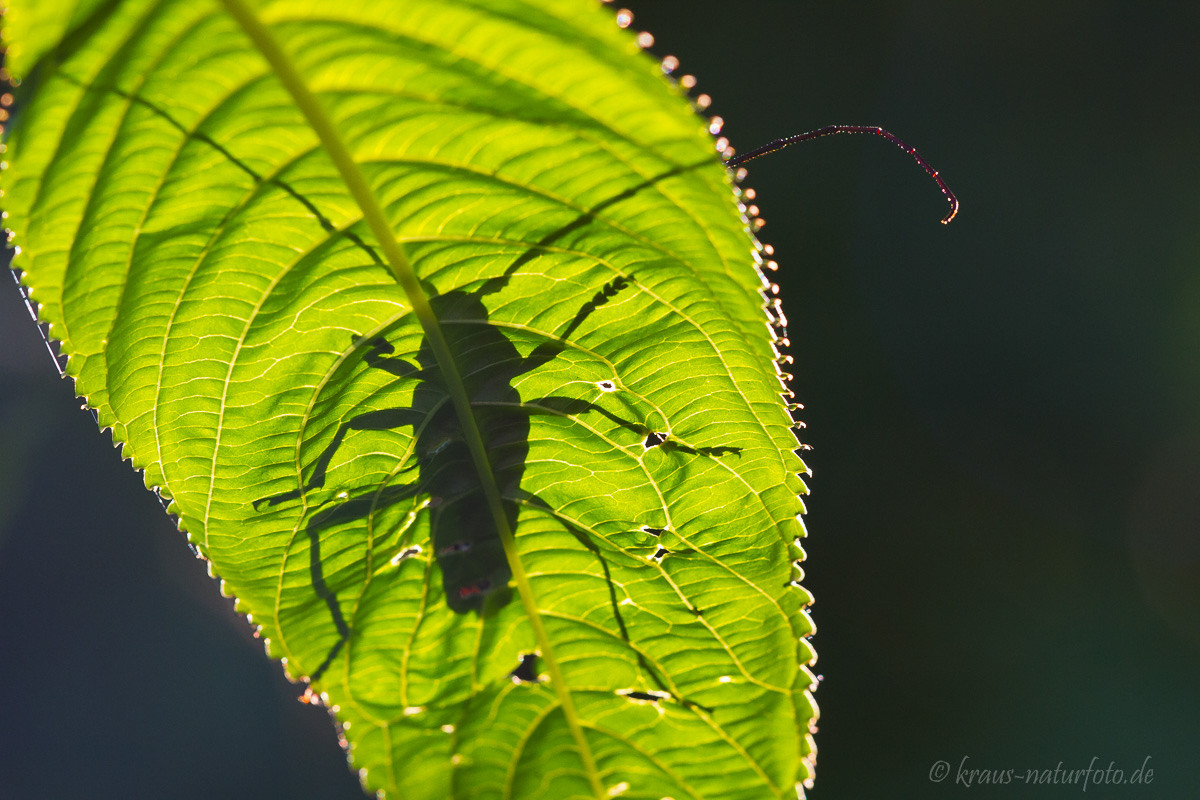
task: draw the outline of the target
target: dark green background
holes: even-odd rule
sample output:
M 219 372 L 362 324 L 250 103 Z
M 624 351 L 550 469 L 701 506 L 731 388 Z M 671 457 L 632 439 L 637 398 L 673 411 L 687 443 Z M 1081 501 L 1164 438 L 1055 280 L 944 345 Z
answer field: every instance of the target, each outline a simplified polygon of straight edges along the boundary
M 633 26 L 656 34 L 655 54 L 676 54 L 726 121 L 725 134 L 743 151 L 771 139 L 833 122 L 881 124 L 920 148 L 960 195 L 964 210 L 947 229 L 938 190 L 904 154 L 879 139 L 842 137 L 809 143 L 753 164 L 749 180 L 768 223 L 761 236 L 776 247 L 811 454 L 808 584 L 815 594 L 822 716 L 816 800 L 961 797 L 1181 798 L 1200 794 L 1200 104 L 1200 4 L 1180 2 L 719 2 L 641 0 Z M 302 705 L 150 496 L 58 377 L 13 284 L 4 279 L 0 298 L 0 798 L 357 798 L 324 711 Z M 1129 773 L 1149 757 L 1154 783 L 1135 786 L 962 787 L 953 778 L 964 755 L 970 767 L 1015 770 L 1116 765 Z M 931 783 L 929 770 L 939 758 L 954 765 L 945 782 Z

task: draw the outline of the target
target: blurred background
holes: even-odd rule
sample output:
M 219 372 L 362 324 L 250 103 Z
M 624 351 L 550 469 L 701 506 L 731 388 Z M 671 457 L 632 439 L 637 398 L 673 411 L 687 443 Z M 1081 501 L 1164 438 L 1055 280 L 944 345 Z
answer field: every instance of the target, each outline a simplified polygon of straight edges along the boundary
M 965 756 L 967 769 L 1153 768 L 1153 781 L 1135 786 L 1089 785 L 1086 797 L 1181 798 L 1200 794 L 1200 278 L 1200 4 L 1179 2 L 874 0 L 855 2 L 629 0 L 636 29 L 654 33 L 656 56 L 675 55 L 726 122 L 724 133 L 739 150 L 829 123 L 879 124 L 919 148 L 961 198 L 963 212 L 946 228 L 938 189 L 904 153 L 876 137 L 839 137 L 806 143 L 748 165 L 779 268 L 811 468 L 807 584 L 817 597 L 821 722 L 817 784 L 810 798 L 1066 797 L 1080 786 L 963 787 L 954 777 Z M 14 284 L 4 277 L 0 292 L 0 798 L 360 798 L 324 710 L 302 703 L 149 494 L 59 377 Z M 952 771 L 940 784 L 929 777 L 938 760 Z

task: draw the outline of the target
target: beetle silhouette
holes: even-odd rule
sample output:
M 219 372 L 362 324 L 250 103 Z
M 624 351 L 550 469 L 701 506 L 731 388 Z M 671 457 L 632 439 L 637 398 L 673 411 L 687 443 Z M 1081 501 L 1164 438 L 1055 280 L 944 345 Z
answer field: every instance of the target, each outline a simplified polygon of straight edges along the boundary
M 455 612 L 482 611 L 489 594 L 504 587 L 511 576 L 461 425 L 428 344 L 423 342 L 414 363 L 394 355 L 394 347 L 384 339 L 377 338 L 366 344 L 365 361 L 369 366 L 418 383 L 410 406 L 369 411 L 354 416 L 338 427 L 333 438 L 311 465 L 312 473 L 303 487 L 258 501 L 256 507 L 280 504 L 325 486 L 328 467 L 346 436 L 356 431 L 392 430 L 411 426 L 416 433 L 417 480 L 411 484 L 388 487 L 383 498 L 371 499 L 376 508 L 422 493 L 430 494 L 434 551 L 443 574 L 447 602 Z M 431 297 L 431 306 L 438 318 L 454 320 L 442 326 L 446 341 L 463 377 L 464 387 L 473 401 L 485 394 L 488 402 L 473 404 L 473 414 L 485 441 L 494 476 L 504 498 L 512 498 L 519 486 L 528 452 L 529 414 L 539 411 L 523 404 L 511 381 L 553 359 L 563 348 L 563 341 L 594 310 L 631 283 L 623 275 L 608 283 L 580 312 L 561 338 L 545 342 L 524 358 L 500 329 L 489 323 L 482 297 L 496 290 L 494 285 L 475 292 L 456 290 Z M 634 430 L 639 427 L 586 401 L 563 398 L 542 398 L 539 405 L 569 414 L 593 409 Z M 353 501 L 318 512 L 309 523 L 310 536 L 320 529 L 358 515 L 362 510 Z M 503 500 L 510 530 L 516 529 L 517 503 Z M 365 344 L 356 337 L 355 346 Z
M 511 573 L 458 417 L 427 342 L 423 341 L 413 362 L 394 355 L 394 347 L 381 337 L 368 341 L 356 336 L 353 345 L 365 350 L 364 359 L 370 368 L 385 370 L 400 380 L 417 380 L 411 406 L 366 411 L 341 423 L 330 441 L 310 466 L 311 474 L 300 488 L 257 500 L 255 508 L 287 503 L 326 486 L 328 467 L 347 436 L 357 432 L 392 430 L 411 426 L 416 433 L 415 456 L 416 481 L 371 490 L 317 510 L 305 524 L 310 546 L 310 570 L 315 593 L 326 603 L 340 638 L 310 679 L 316 680 L 328 667 L 352 633 L 335 596 L 324 580 L 320 554 L 320 531 L 421 494 L 429 495 L 431 545 L 441 572 L 447 605 L 456 613 L 488 613 L 493 605 L 508 602 Z M 695 456 L 709 457 L 740 453 L 736 446 L 692 447 L 584 399 L 552 396 L 523 401 L 512 381 L 550 361 L 564 350 L 571 334 L 593 313 L 634 284 L 632 276 L 621 275 L 606 283 L 578 312 L 562 334 L 541 344 L 523 357 L 501 328 L 491 324 L 482 298 L 502 288 L 515 268 L 511 266 L 504 276 L 486 282 L 478 291 L 455 290 L 431 297 L 431 306 L 442 323 L 446 341 L 461 373 L 503 502 L 509 529 L 516 531 L 521 483 L 529 450 L 530 415 L 544 413 L 572 416 L 594 412 L 645 438 L 644 445 Z M 600 553 L 583 532 L 562 521 L 595 555 Z M 535 506 L 547 508 L 538 498 L 529 498 Z

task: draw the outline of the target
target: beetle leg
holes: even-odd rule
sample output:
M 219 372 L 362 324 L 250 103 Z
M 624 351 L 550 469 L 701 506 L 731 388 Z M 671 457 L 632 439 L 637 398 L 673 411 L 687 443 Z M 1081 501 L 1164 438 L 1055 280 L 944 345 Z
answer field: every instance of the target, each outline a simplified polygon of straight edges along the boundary
M 421 368 L 402 358 L 393 357 L 395 350 L 394 346 L 382 337 L 377 337 L 371 340 L 369 348 L 363 358 L 370 367 L 378 368 L 398 377 L 420 377 Z M 356 335 L 352 337 L 352 343 L 357 346 L 365 338 Z
M 532 493 L 522 492 L 525 504 L 539 509 L 555 519 L 567 529 L 599 562 L 609 589 L 610 606 L 621 638 L 636 654 L 639 664 L 643 671 L 664 695 L 673 699 L 688 710 L 700 710 L 711 714 L 713 710 L 678 695 L 669 687 L 655 667 L 641 650 L 633 647 L 616 593 L 616 584 L 613 579 L 608 562 L 602 550 L 593 539 L 593 535 L 580 527 L 573 521 L 554 511 L 548 504 Z
M 322 509 L 311 517 L 305 529 L 310 543 L 309 570 L 314 592 L 326 605 L 338 634 L 338 640 L 329 651 L 320 665 L 309 676 L 310 681 L 317 681 L 329 667 L 349 638 L 351 633 L 349 625 L 341 611 L 336 594 L 327 584 L 323 571 L 320 547 L 320 531 L 343 522 L 365 518 L 376 512 L 416 495 L 421 491 L 420 485 L 416 483 L 384 487 L 381 491 L 371 491 L 345 502 L 334 504 Z
M 671 437 L 667 433 L 654 431 L 644 424 L 628 420 L 590 401 L 564 397 L 550 396 L 521 403 L 522 407 L 532 414 L 547 413 L 571 417 L 587 412 L 599 413 L 621 427 L 645 437 L 643 445 L 647 450 L 656 447 L 662 447 L 664 452 L 680 452 L 691 455 L 711 457 L 740 454 L 743 448 L 735 446 L 714 446 L 696 447 Z
M 314 463 L 314 469 L 311 479 L 300 488 L 254 501 L 254 508 L 259 511 L 264 505 L 273 506 L 302 497 L 306 493 L 324 486 L 328 467 L 334 455 L 348 432 L 355 430 L 392 430 L 408 425 L 417 426 L 427 415 L 412 408 L 392 408 L 363 413 L 343 423 L 339 427 L 333 439 Z

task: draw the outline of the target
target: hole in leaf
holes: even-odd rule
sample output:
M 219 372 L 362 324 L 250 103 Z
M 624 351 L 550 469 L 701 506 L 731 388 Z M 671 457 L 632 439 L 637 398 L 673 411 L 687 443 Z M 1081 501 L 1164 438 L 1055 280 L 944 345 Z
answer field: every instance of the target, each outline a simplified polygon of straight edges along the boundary
M 422 550 L 420 546 L 415 545 L 405 549 L 390 560 L 391 565 L 396 566 L 400 564 L 401 562 L 419 554 Z
M 519 665 L 510 673 L 510 678 L 516 683 L 534 683 L 538 682 L 538 655 L 534 653 L 521 654 Z
M 666 434 L 658 432 L 651 432 L 644 441 L 643 446 L 646 450 L 662 445 L 666 440 Z
M 656 561 L 661 561 L 670 551 L 665 548 L 659 547 L 655 553 L 649 559 Z
M 630 700 L 656 703 L 671 698 L 667 692 L 651 690 L 649 691 L 643 691 L 628 689 L 617 690 L 617 694 L 625 697 Z
M 598 388 L 605 392 L 611 392 L 616 390 L 616 386 L 614 382 L 610 380 L 602 380 L 596 383 Z
M 669 529 L 663 528 L 656 528 L 644 525 L 639 529 L 644 532 L 657 537 L 661 535 Z

